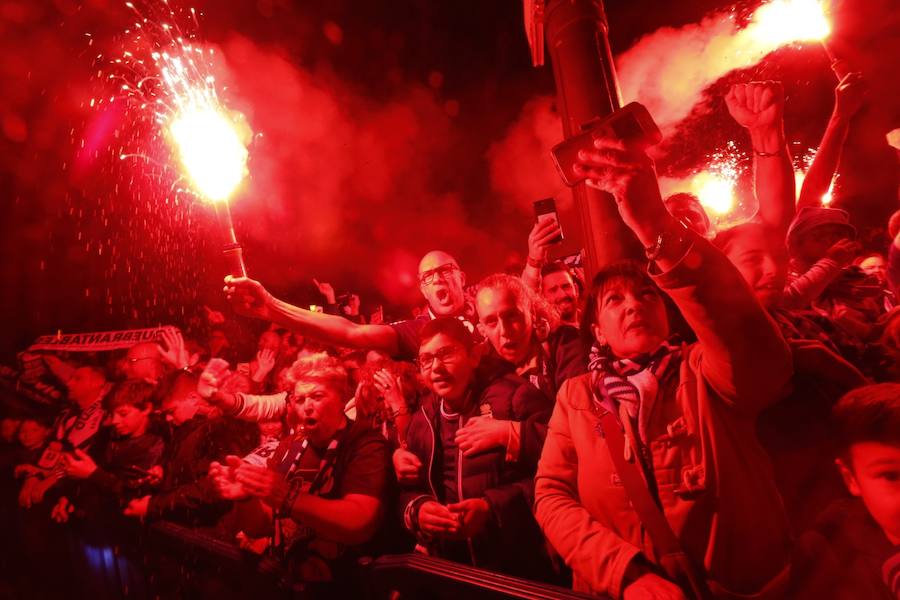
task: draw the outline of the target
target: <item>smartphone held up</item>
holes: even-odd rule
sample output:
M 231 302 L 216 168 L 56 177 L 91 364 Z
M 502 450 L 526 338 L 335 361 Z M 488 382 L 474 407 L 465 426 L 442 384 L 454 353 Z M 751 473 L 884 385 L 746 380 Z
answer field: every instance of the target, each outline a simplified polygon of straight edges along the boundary
M 627 143 L 646 148 L 658 144 L 662 139 L 662 134 L 650 114 L 644 106 L 636 102 L 632 102 L 607 116 L 589 123 L 583 132 L 567 139 L 552 148 L 551 153 L 556 167 L 565 183 L 570 187 L 584 181 L 585 177 L 575 172 L 574 168 L 578 160 L 579 151 L 593 148 L 594 134 L 603 129 L 610 135 Z
M 556 206 L 555 201 L 552 197 L 539 200 L 534 202 L 534 209 L 537 223 L 543 223 L 549 221 L 553 221 L 559 229 L 559 235 L 552 239 L 549 243 L 556 244 L 562 243 L 564 239 L 558 212 Z

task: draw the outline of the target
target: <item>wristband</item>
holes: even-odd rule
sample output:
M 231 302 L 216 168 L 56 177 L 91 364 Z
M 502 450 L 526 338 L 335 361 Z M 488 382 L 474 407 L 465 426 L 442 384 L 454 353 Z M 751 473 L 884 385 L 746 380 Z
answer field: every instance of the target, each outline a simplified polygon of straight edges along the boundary
M 780 152 L 764 152 L 754 149 L 753 151 L 756 156 L 765 158 L 778 156 L 782 153 Z
M 667 230 L 660 233 L 653 245 L 645 248 L 645 253 L 648 260 L 652 262 L 656 260 L 663 252 L 665 248 L 673 243 L 683 242 L 686 237 L 686 228 L 679 222 L 679 227 L 680 231 L 675 231 Z

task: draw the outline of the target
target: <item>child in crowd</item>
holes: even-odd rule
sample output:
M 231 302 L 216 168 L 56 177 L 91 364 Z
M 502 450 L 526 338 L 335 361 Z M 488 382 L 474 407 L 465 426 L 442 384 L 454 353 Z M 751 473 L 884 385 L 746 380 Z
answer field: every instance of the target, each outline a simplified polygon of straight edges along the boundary
M 900 600 L 900 384 L 884 383 L 859 388 L 845 395 L 833 409 L 835 436 L 839 454 L 836 463 L 853 498 L 835 502 L 821 517 L 816 526 L 801 538 L 794 567 L 795 591 L 790 598 Z

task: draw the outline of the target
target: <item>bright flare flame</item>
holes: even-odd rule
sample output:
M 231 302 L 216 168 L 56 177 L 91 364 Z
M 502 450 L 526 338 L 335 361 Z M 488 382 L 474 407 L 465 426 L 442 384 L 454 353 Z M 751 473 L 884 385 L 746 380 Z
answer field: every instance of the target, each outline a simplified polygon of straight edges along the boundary
M 197 107 L 177 114 L 169 126 L 169 131 L 178 148 L 181 163 L 187 171 L 196 189 L 206 198 L 212 201 L 222 201 L 227 199 L 242 181 L 246 172 L 248 153 L 246 146 L 242 143 L 235 127 L 221 111 L 211 107 Z
M 774 48 L 786 44 L 798 41 L 819 41 L 825 39 L 831 32 L 831 26 L 825 14 L 824 6 L 820 0 L 774 0 L 759 7 L 755 12 L 751 22 L 746 31 L 760 44 Z
M 701 204 L 707 209 L 718 215 L 724 215 L 732 211 L 735 205 L 735 180 L 710 171 L 701 171 L 690 180 L 689 187 L 691 192 L 699 198 Z
M 249 128 L 238 118 L 234 118 L 220 104 L 217 97 L 213 77 L 201 75 L 195 63 L 195 53 L 198 60 L 203 60 L 203 50 L 189 45 L 182 45 L 183 56 L 172 56 L 165 52 L 153 54 L 168 92 L 169 100 L 164 111 L 158 115 L 158 120 L 165 129 L 177 149 L 180 160 L 196 191 L 206 199 L 215 202 L 227 201 L 246 175 L 248 154 L 246 143 L 250 136 Z

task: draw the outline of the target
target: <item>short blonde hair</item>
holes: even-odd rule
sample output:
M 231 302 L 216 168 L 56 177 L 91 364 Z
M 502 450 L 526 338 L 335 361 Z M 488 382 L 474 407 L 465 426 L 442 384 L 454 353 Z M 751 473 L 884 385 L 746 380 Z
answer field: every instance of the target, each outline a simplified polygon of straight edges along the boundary
M 300 382 L 317 382 L 325 385 L 334 391 L 345 401 L 350 398 L 350 386 L 347 373 L 340 361 L 324 352 L 311 353 L 307 352 L 301 352 L 286 374 L 286 379 L 292 390 Z

